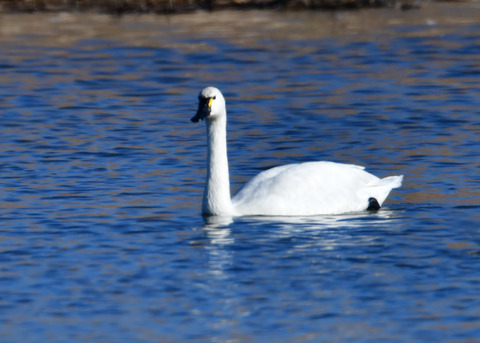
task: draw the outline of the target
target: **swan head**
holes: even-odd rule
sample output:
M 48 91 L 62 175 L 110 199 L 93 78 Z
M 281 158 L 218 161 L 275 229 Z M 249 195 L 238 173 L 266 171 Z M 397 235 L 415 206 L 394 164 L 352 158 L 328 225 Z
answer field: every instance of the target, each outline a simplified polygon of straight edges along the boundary
M 199 106 L 196 115 L 190 120 L 195 123 L 196 123 L 205 119 L 209 120 L 217 118 L 226 115 L 225 104 L 225 100 L 221 92 L 217 88 L 213 87 L 206 87 L 200 92 L 199 97 Z

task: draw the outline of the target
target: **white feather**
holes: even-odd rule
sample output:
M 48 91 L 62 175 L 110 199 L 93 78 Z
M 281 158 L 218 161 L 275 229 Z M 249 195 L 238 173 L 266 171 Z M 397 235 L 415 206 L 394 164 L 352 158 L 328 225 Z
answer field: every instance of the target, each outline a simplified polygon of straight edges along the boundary
M 381 207 L 392 188 L 401 187 L 403 176 L 392 176 L 381 179 L 364 171 L 364 167 L 348 164 L 342 164 L 331 162 L 310 162 L 285 165 L 273 168 L 260 173 L 252 179 L 231 199 L 230 191 L 227 152 L 226 145 L 226 110 L 225 101 L 220 91 L 212 87 L 207 87 L 199 94 L 202 99 L 212 99 L 209 115 L 206 119 L 207 130 L 208 150 L 207 180 L 205 186 L 202 208 L 204 215 L 229 215 L 233 216 L 256 215 L 267 215 L 271 216 L 335 214 L 366 210 L 369 204 L 369 198 L 375 198 Z

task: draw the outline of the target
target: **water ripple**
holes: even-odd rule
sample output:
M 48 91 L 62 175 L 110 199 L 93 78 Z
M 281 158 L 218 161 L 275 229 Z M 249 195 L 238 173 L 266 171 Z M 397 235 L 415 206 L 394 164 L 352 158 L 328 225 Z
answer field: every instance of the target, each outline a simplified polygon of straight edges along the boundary
M 420 11 L 410 17 L 392 16 L 394 10 L 335 13 L 209 13 L 171 17 L 171 24 L 150 16 L 114 18 L 60 14 L 51 30 L 70 34 L 45 36 L 17 26 L 17 34 L 0 30 L 2 49 L 0 56 L 0 169 L 1 173 L 0 284 L 0 333 L 4 342 L 123 341 L 256 341 L 467 341 L 478 338 L 479 248 L 479 140 L 478 97 L 480 81 L 474 56 L 478 51 L 478 24 L 464 11 L 460 20 L 448 4 L 436 4 L 435 25 Z M 203 125 L 192 125 L 189 120 L 195 111 L 198 91 L 208 84 L 223 89 L 229 109 L 229 156 L 233 192 L 256 173 L 280 164 L 313 160 L 327 160 L 364 165 L 376 175 L 406 174 L 404 186 L 394 191 L 379 213 L 357 213 L 339 216 L 285 217 L 201 218 L 200 207 L 205 169 L 206 142 Z M 91 20 L 92 32 L 76 22 L 83 18 Z M 35 14 L 36 24 L 51 15 Z M 9 26 L 16 17 L 4 17 Z

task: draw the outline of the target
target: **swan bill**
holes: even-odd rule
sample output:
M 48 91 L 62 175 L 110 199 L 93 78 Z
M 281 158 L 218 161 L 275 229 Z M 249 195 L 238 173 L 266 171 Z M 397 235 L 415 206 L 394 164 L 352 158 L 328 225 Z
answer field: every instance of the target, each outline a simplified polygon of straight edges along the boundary
M 199 122 L 205 119 L 210 115 L 211 109 L 211 105 L 214 98 L 212 97 L 213 98 L 201 97 L 200 95 L 199 100 L 199 106 L 197 112 L 195 116 L 191 118 L 191 121 L 195 123 Z

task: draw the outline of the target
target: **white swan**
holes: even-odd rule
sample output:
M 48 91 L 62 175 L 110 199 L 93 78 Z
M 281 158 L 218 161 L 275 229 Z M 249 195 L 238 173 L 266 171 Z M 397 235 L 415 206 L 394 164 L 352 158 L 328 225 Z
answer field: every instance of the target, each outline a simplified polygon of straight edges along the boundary
M 226 137 L 226 109 L 225 100 L 221 92 L 213 87 L 207 87 L 199 94 L 199 107 L 197 113 L 191 120 L 196 123 L 205 119 L 207 128 L 208 154 L 207 176 L 203 196 L 202 211 L 203 215 L 232 216 L 258 215 L 279 216 L 293 215 L 297 216 L 346 213 L 367 210 L 378 210 L 392 189 L 401 186 L 403 176 L 392 176 L 381 179 L 364 171 L 360 166 L 327 162 L 310 162 L 280 166 L 262 172 L 249 181 L 232 199 L 230 195 L 230 189 Z

